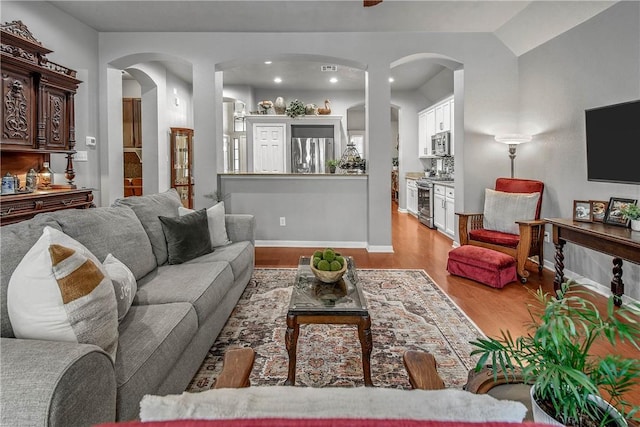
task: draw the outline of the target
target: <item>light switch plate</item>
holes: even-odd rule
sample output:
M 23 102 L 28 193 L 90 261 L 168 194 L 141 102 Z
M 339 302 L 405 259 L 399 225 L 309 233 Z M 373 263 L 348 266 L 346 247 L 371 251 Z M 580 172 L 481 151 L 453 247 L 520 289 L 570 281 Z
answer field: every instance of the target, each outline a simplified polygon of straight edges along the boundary
M 74 156 L 74 160 L 77 161 L 88 161 L 88 156 L 87 151 L 77 151 Z
M 96 146 L 96 139 L 95 137 L 87 136 L 85 142 L 86 146 Z

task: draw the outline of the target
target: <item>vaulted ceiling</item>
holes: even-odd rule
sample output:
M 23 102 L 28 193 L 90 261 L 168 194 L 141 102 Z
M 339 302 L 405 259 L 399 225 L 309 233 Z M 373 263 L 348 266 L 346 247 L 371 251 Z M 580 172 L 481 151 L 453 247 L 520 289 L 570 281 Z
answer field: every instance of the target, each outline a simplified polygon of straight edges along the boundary
M 306 0 L 272 1 L 268 0 L 248 1 L 243 0 L 221 1 L 216 0 L 176 1 L 136 0 L 126 1 L 106 0 L 100 1 L 55 1 L 49 2 L 96 30 L 103 32 L 340 32 L 480 32 L 494 33 L 517 57 L 596 15 L 616 3 L 615 1 L 586 1 L 582 0 L 564 1 L 502 1 L 476 0 L 472 1 L 386 0 L 372 7 L 363 7 L 362 0 Z M 437 72 L 437 66 L 425 74 L 425 64 L 412 64 L 416 71 L 420 70 L 421 75 L 417 76 L 409 65 L 397 71 L 407 76 L 397 83 L 398 87 L 403 84 L 414 87 L 428 75 Z M 260 64 L 238 71 L 237 75 L 228 74 L 228 80 L 240 85 L 247 76 L 256 77 L 265 64 Z M 309 63 L 315 74 L 321 64 Z M 287 64 L 282 64 L 282 73 L 286 73 Z M 295 77 L 283 74 L 283 80 Z M 265 80 L 261 85 L 273 84 Z

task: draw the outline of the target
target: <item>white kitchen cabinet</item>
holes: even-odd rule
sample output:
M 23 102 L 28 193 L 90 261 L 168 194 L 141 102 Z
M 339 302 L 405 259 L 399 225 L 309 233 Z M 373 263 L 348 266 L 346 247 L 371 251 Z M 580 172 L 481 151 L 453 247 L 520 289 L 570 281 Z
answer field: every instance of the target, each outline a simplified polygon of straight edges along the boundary
M 440 231 L 453 238 L 455 235 L 455 199 L 454 188 L 440 185 L 434 185 L 434 207 L 433 218 L 434 226 Z
M 428 135 L 427 120 L 427 110 L 421 111 L 418 115 L 418 157 L 424 157 L 428 156 L 428 151 L 430 147 Z
M 418 208 L 418 204 L 417 189 L 415 180 L 411 179 L 407 179 L 407 208 L 408 212 L 412 214 L 417 216 Z
M 446 191 L 444 186 L 438 185 L 434 185 L 434 201 L 433 222 L 435 227 L 441 231 L 444 231 L 446 227 Z
M 454 112 L 454 102 L 453 97 L 450 101 L 450 114 L 449 125 L 451 134 L 450 135 L 450 156 L 454 156 L 455 141 L 454 122 L 455 113 Z
M 455 235 L 455 212 L 454 193 L 454 189 L 446 186 L 445 209 L 445 233 L 453 238 Z
M 450 97 L 433 106 L 418 113 L 418 154 L 420 158 L 433 157 L 431 140 L 433 135 L 440 132 L 449 131 L 453 132 L 453 97 Z M 451 144 L 453 147 L 453 133 L 451 136 Z

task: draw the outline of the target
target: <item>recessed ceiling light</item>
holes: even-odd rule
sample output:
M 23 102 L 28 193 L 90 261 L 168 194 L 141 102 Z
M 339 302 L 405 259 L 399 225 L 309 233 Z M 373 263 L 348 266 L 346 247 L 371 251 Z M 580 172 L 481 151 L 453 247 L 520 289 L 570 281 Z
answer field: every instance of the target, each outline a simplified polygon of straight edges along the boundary
M 394 82 L 394 78 L 393 77 L 389 77 L 389 82 L 392 83 Z
M 269 61 L 264 61 L 264 64 L 269 65 L 273 64 L 272 63 L 272 61 L 271 61 L 267 60 Z
M 274 80 L 275 83 L 281 83 L 282 81 L 283 80 L 279 77 L 275 77 Z
M 331 83 L 337 83 L 338 81 L 339 80 L 335 77 L 332 77 L 330 80 Z

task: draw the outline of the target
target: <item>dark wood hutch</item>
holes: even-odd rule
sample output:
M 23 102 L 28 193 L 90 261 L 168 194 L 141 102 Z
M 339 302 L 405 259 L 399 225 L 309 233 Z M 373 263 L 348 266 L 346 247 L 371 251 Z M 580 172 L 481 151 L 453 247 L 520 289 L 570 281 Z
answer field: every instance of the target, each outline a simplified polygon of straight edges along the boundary
M 81 81 L 76 78 L 76 71 L 50 61 L 45 56 L 52 52 L 41 44 L 20 20 L 1 25 L 1 56 L 2 102 L 1 113 L 2 133 L 0 141 L 1 169 L 2 176 L 8 173 L 20 177 L 21 187 L 25 182 L 25 175 L 32 168 L 38 172 L 45 162 L 50 162 L 51 154 L 63 154 L 66 158 L 65 183 L 54 182 L 50 189 L 38 189 L 30 193 L 20 189 L 15 194 L 3 195 L 0 200 L 0 225 L 17 222 L 33 217 L 36 213 L 72 208 L 83 208 L 93 206 L 91 189 L 77 189 L 74 183 L 73 157 L 75 153 L 74 96 Z

